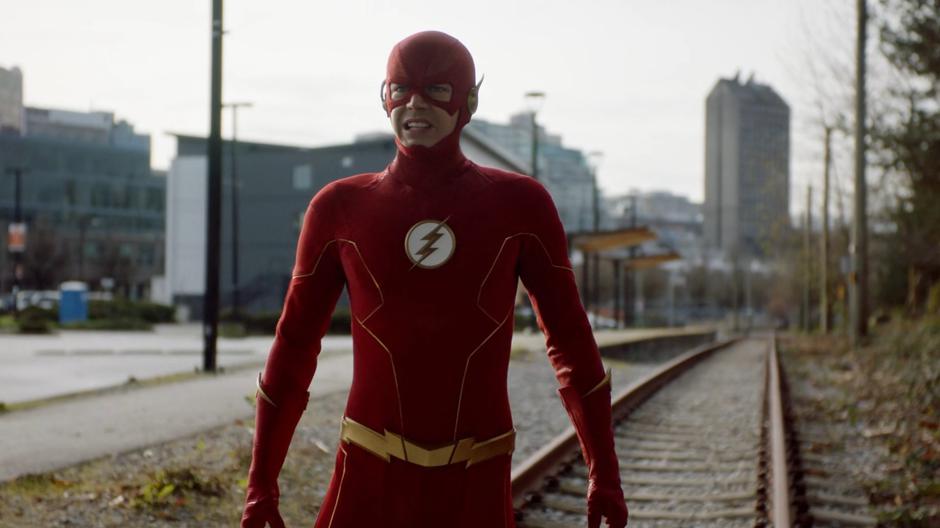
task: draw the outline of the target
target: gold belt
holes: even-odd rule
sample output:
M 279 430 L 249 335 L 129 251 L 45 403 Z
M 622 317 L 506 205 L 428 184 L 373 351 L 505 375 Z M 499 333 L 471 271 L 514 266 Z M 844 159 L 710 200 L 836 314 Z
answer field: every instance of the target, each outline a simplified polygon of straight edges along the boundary
M 503 454 L 511 454 L 514 449 L 515 429 L 479 443 L 473 438 L 464 438 L 454 443 L 433 449 L 426 449 L 386 429 L 383 435 L 347 417 L 343 417 L 341 428 L 341 440 L 345 442 L 355 444 L 389 462 L 391 456 L 425 467 L 437 467 L 466 461 L 466 467 Z

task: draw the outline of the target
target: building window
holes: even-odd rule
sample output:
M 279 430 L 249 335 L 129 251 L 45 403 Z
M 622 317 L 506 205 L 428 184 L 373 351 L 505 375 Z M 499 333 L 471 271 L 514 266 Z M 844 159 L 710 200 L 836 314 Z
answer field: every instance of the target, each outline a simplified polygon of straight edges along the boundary
M 71 179 L 66 181 L 65 191 L 66 205 L 73 206 L 77 205 L 77 196 L 75 180 Z
M 164 205 L 164 197 L 161 189 L 155 189 L 151 188 L 146 190 L 146 209 L 153 211 L 163 211 Z
M 110 189 L 108 185 L 99 183 L 94 185 L 92 188 L 91 197 L 91 205 L 94 207 L 110 207 Z
M 310 164 L 294 166 L 293 171 L 293 188 L 296 190 L 306 190 L 312 188 L 313 178 L 313 169 Z

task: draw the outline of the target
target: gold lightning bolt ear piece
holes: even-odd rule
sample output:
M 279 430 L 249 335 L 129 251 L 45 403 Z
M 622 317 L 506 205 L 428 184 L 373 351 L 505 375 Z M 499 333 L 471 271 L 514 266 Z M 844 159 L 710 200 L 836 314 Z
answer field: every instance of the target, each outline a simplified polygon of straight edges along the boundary
M 387 105 L 385 88 L 387 83 L 386 80 L 383 80 L 380 86 L 380 99 L 383 110 L 388 115 L 388 110 Z
M 469 113 L 472 115 L 476 112 L 478 106 L 479 98 L 479 90 L 485 78 L 485 75 L 483 75 L 478 83 L 474 87 L 470 89 L 468 96 L 467 103 Z

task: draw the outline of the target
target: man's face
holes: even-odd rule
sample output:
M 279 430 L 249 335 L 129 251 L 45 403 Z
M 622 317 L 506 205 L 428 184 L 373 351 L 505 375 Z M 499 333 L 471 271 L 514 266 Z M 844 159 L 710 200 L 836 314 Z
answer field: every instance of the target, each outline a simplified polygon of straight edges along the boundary
M 432 84 L 420 90 L 400 83 L 390 83 L 389 95 L 393 101 L 407 101 L 391 110 L 390 117 L 393 130 L 402 145 L 406 147 L 420 146 L 431 147 L 450 134 L 456 126 L 459 110 L 449 115 L 446 110 L 433 103 L 445 103 L 450 102 L 453 95 L 453 90 L 450 84 Z

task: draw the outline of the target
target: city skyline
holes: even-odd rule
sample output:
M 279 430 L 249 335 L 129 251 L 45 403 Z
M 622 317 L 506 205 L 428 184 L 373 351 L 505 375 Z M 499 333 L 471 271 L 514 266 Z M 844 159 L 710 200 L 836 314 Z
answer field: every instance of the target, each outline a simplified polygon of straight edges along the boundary
M 789 66 L 797 62 L 803 18 L 815 16 L 814 3 L 765 0 L 758 2 L 720 2 L 704 13 L 689 2 L 654 5 L 599 3 L 589 11 L 573 11 L 556 2 L 528 10 L 525 3 L 498 6 L 499 17 L 489 21 L 485 1 L 478 10 L 456 14 L 433 12 L 421 3 L 359 2 L 343 8 L 328 6 L 317 12 L 300 2 L 288 2 L 280 10 L 236 4 L 226 5 L 225 100 L 251 100 L 255 107 L 239 115 L 239 136 L 246 140 L 307 146 L 343 144 L 359 134 L 389 129 L 376 100 L 388 48 L 403 35 L 435 27 L 461 38 L 475 55 L 478 77 L 485 75 L 479 118 L 505 123 L 511 114 L 524 110 L 523 92 L 537 88 L 549 94 L 538 120 L 574 149 L 605 152 L 597 175 L 607 195 L 622 194 L 630 189 L 666 189 L 702 202 L 704 194 L 704 98 L 715 81 L 739 70 L 773 86 L 794 104 L 795 121 L 811 112 Z M 209 3 L 169 2 L 149 13 L 108 0 L 98 0 L 78 6 L 63 2 L 40 5 L 4 4 L 12 19 L 25 21 L 0 34 L 0 66 L 24 70 L 24 103 L 28 106 L 111 111 L 153 136 L 153 167 L 164 170 L 173 156 L 170 132 L 205 134 L 208 127 Z M 817 171 L 815 153 L 794 141 L 792 186 L 801 188 Z M 232 134 L 227 116 L 223 118 L 225 136 Z M 84 17 L 89 24 L 73 24 Z

